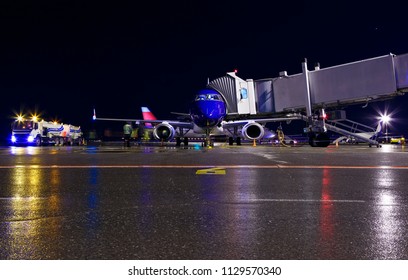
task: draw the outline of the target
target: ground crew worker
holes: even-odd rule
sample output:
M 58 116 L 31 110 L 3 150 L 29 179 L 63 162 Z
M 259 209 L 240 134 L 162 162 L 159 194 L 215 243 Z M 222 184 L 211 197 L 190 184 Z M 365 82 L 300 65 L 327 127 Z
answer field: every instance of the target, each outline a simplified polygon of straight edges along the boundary
M 132 130 L 133 130 L 131 125 L 130 122 L 128 122 L 123 126 L 124 140 L 124 146 L 126 147 L 130 147 L 130 137 L 131 139 Z

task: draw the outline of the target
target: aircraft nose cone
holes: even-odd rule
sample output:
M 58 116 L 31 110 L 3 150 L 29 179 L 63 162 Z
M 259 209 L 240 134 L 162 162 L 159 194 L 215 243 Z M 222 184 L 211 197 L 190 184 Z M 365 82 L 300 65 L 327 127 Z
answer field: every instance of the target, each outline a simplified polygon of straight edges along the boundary
M 215 126 L 222 119 L 225 114 L 225 104 L 222 102 L 213 101 L 207 102 L 209 101 L 205 101 L 201 102 L 197 102 L 196 107 L 197 112 L 196 113 L 196 114 L 195 123 L 201 126 Z

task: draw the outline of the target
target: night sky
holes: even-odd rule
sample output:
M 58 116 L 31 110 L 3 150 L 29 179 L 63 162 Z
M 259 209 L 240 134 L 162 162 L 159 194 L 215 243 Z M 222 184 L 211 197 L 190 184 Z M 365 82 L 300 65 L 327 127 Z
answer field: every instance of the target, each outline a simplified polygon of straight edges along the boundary
M 37 112 L 47 119 L 57 119 L 63 122 L 82 126 L 85 131 L 93 128 L 92 111 L 95 106 L 99 117 L 141 117 L 140 106 L 148 106 L 158 118 L 174 118 L 169 112 L 187 112 L 189 103 L 199 89 L 204 88 L 208 81 L 223 76 L 228 72 L 238 69 L 238 76 L 244 79 L 257 79 L 277 77 L 280 71 L 287 70 L 289 75 L 302 72 L 301 63 L 306 57 L 311 71 L 315 62 L 319 62 L 322 68 L 393 53 L 397 55 L 408 53 L 407 10 L 408 4 L 372 1 L 357 5 L 355 1 L 120 1 L 3 1 L 0 5 L 0 90 L 2 98 L 0 105 L 0 132 L 1 140 L 8 138 L 10 133 L 10 124 L 15 112 Z M 366 115 L 363 110 L 358 117 L 369 115 L 375 109 L 394 111 L 396 131 L 406 131 L 408 116 L 406 108 L 408 96 L 403 96 L 389 102 L 378 104 L 370 104 Z

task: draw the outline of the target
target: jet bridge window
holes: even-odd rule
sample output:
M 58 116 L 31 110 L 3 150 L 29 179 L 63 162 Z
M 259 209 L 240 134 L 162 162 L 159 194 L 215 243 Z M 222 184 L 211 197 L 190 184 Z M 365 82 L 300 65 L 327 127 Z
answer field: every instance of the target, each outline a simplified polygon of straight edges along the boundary
M 240 91 L 241 99 L 248 99 L 248 92 L 246 88 L 241 88 Z

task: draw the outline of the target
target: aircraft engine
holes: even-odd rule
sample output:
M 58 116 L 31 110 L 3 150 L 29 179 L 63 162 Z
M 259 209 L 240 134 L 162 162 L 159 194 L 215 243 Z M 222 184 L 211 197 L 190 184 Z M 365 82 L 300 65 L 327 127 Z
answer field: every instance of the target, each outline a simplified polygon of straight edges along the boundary
M 164 122 L 155 127 L 153 131 L 153 136 L 158 140 L 168 141 L 172 140 L 175 135 L 175 128 L 168 123 Z
M 257 140 L 263 137 L 265 132 L 265 131 L 264 127 L 260 124 L 256 122 L 249 122 L 251 123 L 247 123 L 242 129 L 242 135 L 246 138 L 252 140 Z

